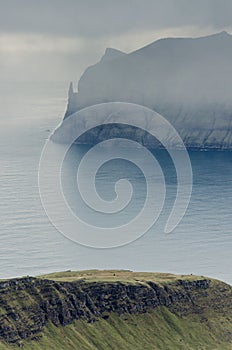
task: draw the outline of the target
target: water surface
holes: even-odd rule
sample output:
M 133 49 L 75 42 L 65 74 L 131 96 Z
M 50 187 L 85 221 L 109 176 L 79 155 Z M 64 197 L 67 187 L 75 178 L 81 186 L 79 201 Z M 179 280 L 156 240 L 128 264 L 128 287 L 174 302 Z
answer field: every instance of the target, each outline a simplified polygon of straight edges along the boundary
M 82 246 L 67 239 L 56 230 L 49 221 L 41 205 L 37 182 L 38 163 L 43 145 L 50 132 L 60 120 L 64 112 L 66 101 L 64 97 L 66 92 L 66 83 L 54 84 L 15 84 L 0 86 L 1 103 L 0 120 L 0 160 L 1 164 L 0 177 L 1 192 L 0 211 L 0 278 L 27 275 L 36 275 L 53 271 L 72 269 L 107 268 L 128 269 L 142 271 L 160 271 L 178 273 L 190 273 L 215 277 L 232 283 L 232 234 L 231 230 L 232 186 L 232 152 L 226 151 L 190 151 L 194 180 L 192 198 L 186 214 L 182 221 L 172 234 L 164 235 L 163 229 L 168 213 L 172 206 L 176 188 L 176 178 L 170 160 L 164 151 L 155 152 L 165 174 L 167 186 L 167 199 L 165 203 L 165 209 L 156 225 L 140 239 L 124 247 L 109 249 L 95 249 Z M 80 147 L 74 146 L 65 160 L 64 171 L 64 186 L 71 206 L 81 211 L 84 218 L 99 224 L 110 225 L 116 221 L 125 222 L 140 210 L 146 193 L 146 187 L 142 173 L 134 166 L 123 161 L 113 161 L 105 165 L 98 174 L 97 185 L 100 194 L 106 199 L 111 199 L 113 195 L 113 184 L 118 178 L 126 176 L 132 181 L 135 191 L 132 205 L 120 217 L 107 219 L 85 210 L 72 187 L 75 183 L 75 167 L 78 161 L 88 149 L 86 146 Z M 59 213 L 59 202 L 56 209 Z

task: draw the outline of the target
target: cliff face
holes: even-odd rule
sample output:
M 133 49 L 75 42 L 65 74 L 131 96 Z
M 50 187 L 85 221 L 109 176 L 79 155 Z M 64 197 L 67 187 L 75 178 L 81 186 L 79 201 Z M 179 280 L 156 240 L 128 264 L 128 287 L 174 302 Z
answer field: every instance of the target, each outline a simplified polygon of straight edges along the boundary
M 108 102 L 128 102 L 143 105 L 161 114 L 172 123 L 184 141 L 187 147 L 206 148 L 232 148 L 232 58 L 232 35 L 224 32 L 210 36 L 193 39 L 189 38 L 161 39 L 141 49 L 128 54 L 124 54 L 115 50 L 107 50 L 102 60 L 95 65 L 86 69 L 78 84 L 78 92 L 70 91 L 68 106 L 65 118 L 71 114 L 86 107 L 96 104 Z M 91 135 L 87 133 L 80 141 L 80 143 L 94 143 L 102 140 L 103 128 L 94 130 Z M 138 141 L 147 146 L 157 146 L 148 139 L 141 133 Z M 105 131 L 109 138 L 117 135 L 116 125 Z M 133 131 L 129 129 L 127 137 L 131 137 Z
M 232 288 L 224 283 L 204 278 L 178 278 L 168 281 L 159 281 L 155 282 L 153 278 L 143 279 L 139 277 L 129 282 L 120 279 L 116 272 L 112 281 L 93 281 L 80 279 L 69 281 L 35 278 L 29 277 L 0 282 L 0 306 L 1 310 L 0 323 L 0 340 L 10 343 L 15 343 L 27 338 L 37 339 L 47 324 L 51 323 L 56 326 L 64 326 L 70 324 L 76 320 L 82 320 L 88 323 L 92 323 L 100 319 L 106 319 L 114 312 L 120 316 L 127 314 L 143 314 L 164 306 L 178 316 L 185 317 L 189 315 L 201 315 L 203 321 L 209 311 L 216 317 L 226 317 L 232 321 Z M 228 341 L 232 341 L 232 333 L 228 334 L 225 330 Z

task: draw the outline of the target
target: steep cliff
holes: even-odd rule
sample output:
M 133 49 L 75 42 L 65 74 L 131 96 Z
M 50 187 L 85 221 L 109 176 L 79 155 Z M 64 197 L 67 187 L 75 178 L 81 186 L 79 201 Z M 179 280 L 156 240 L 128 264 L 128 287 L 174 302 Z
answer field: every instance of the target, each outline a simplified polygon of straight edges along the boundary
M 48 349 L 142 349 L 142 344 L 147 345 L 147 338 L 130 340 L 130 333 L 142 332 L 146 331 L 150 338 L 150 349 L 167 349 L 172 345 L 171 349 L 192 349 L 230 349 L 232 344 L 232 287 L 221 282 L 202 277 L 190 276 L 178 276 L 166 274 L 134 273 L 127 271 L 86 271 L 78 273 L 74 272 L 58 273 L 37 278 L 29 277 L 9 280 L 0 282 L 0 307 L 1 311 L 0 322 L 0 349 L 10 349 L 15 343 L 28 349 L 39 349 L 48 348 L 43 344 L 50 344 Z M 67 332 L 65 340 L 62 335 Z M 128 341 L 126 335 L 128 331 Z M 69 337 L 73 338 L 72 342 Z
M 187 147 L 204 148 L 232 148 L 232 35 L 224 32 L 209 36 L 198 38 L 170 38 L 159 40 L 129 54 L 124 54 L 116 50 L 108 49 L 102 59 L 97 64 L 86 69 L 78 84 L 78 92 L 71 91 L 65 118 L 75 112 L 91 105 L 107 102 L 128 102 L 143 105 L 161 114 L 174 125 Z M 95 143 L 102 139 L 102 127 L 92 132 L 91 137 L 87 134 L 79 141 L 82 143 Z M 117 133 L 116 126 L 113 126 L 104 133 L 109 137 L 115 137 Z M 144 144 L 144 133 L 140 134 L 139 141 Z M 133 134 L 131 130 L 127 128 L 129 138 Z M 149 146 L 149 140 L 145 144 Z

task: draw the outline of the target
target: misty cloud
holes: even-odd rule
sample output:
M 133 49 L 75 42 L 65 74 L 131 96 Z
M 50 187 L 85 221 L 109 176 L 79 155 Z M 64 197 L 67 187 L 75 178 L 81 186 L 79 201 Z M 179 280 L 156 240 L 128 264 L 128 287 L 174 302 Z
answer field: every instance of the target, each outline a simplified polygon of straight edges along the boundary
M 160 38 L 174 36 L 201 36 L 224 30 L 232 31 L 231 17 L 232 9 L 232 2 L 228 0 L 129 0 L 84 0 L 39 0 L 0 0 L 0 76 L 1 80 L 12 79 L 20 80 L 25 79 L 65 80 L 78 79 L 85 68 L 99 60 L 106 47 L 114 47 L 126 52 L 132 51 Z
M 39 0 L 9 0 L 7 1 L 1 0 L 0 27 L 0 32 L 16 32 L 43 33 L 55 35 L 69 36 L 96 37 L 108 35 L 109 36 L 131 31 L 138 28 L 141 30 L 156 30 L 168 27 L 198 26 L 203 27 L 211 26 L 216 28 L 227 27 L 231 26 L 232 1 L 228 0 L 147 0 L 143 1 L 137 0 L 100 0 L 96 1 L 92 0 Z

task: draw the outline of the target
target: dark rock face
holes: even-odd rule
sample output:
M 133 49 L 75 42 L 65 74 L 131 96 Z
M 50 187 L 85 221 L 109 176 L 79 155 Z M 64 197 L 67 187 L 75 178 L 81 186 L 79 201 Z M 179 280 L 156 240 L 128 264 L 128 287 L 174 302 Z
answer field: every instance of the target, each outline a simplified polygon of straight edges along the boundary
M 163 285 L 159 285 L 153 282 L 124 283 L 120 282 L 86 282 L 82 280 L 73 282 L 56 282 L 51 280 L 47 280 L 28 277 L 27 278 L 15 279 L 4 282 L 0 282 L 0 306 L 1 310 L 0 321 L 0 338 L 6 342 L 14 343 L 26 338 L 33 338 L 42 331 L 47 322 L 52 322 L 55 326 L 67 325 L 75 320 L 80 319 L 90 322 L 94 322 L 98 318 L 107 318 L 110 312 L 115 312 L 121 315 L 127 313 L 135 314 L 147 312 L 159 306 L 165 306 L 172 309 L 173 312 L 182 313 L 182 314 L 198 312 L 199 308 L 198 302 L 201 300 L 201 305 L 207 305 L 209 302 L 209 292 L 211 288 L 211 281 L 207 279 L 200 279 L 192 282 L 181 280 Z M 231 287 L 221 283 L 222 288 L 214 292 L 215 300 L 217 300 L 217 307 L 220 307 L 220 294 L 223 289 L 229 291 L 230 295 L 232 294 Z

